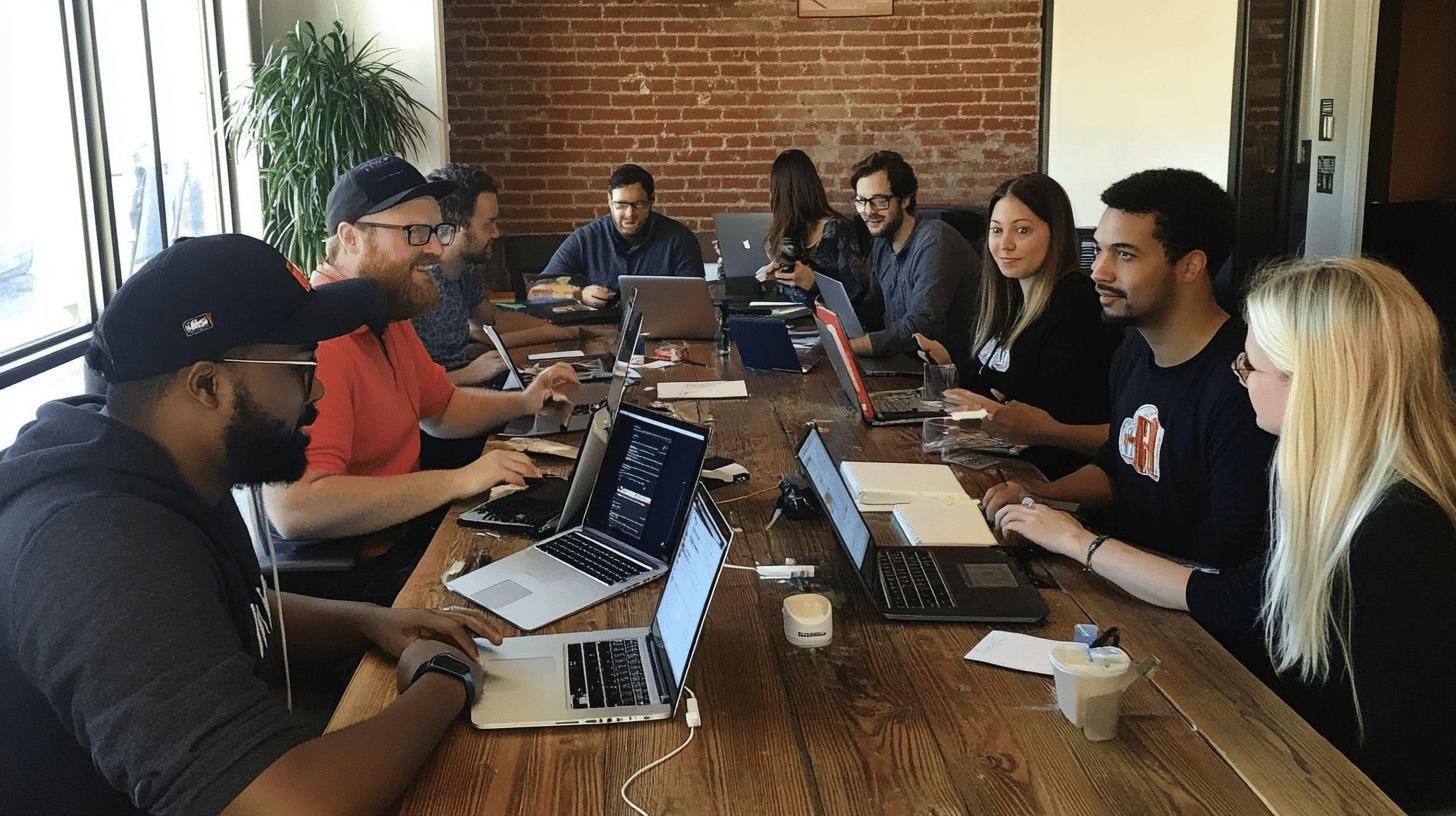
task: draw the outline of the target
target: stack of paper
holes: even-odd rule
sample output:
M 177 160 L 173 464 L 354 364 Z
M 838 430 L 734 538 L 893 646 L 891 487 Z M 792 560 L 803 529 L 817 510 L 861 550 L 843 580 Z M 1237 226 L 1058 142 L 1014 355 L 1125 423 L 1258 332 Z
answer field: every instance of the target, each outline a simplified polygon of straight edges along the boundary
M 972 499 L 965 491 L 949 466 L 941 464 L 929 464 L 843 461 L 840 465 L 840 471 L 859 508 L 866 512 L 888 512 L 897 504 L 922 503 L 942 506 L 972 503 Z

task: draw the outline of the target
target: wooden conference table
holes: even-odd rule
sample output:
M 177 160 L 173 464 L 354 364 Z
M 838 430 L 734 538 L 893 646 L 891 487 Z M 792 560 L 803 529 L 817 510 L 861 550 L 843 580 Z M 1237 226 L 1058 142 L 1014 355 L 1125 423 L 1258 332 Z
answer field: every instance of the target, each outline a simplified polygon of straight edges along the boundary
M 709 343 L 693 343 L 690 353 L 708 366 L 679 365 L 646 374 L 627 396 L 639 404 L 655 397 L 643 387 L 667 380 L 746 379 L 749 399 L 672 403 L 676 414 L 712 427 L 710 453 L 729 456 L 749 468 L 752 480 L 713 491 L 737 533 L 729 563 L 781 563 L 787 556 L 819 567 L 811 588 L 828 596 L 835 606 L 833 644 L 812 651 L 791 646 L 782 636 L 781 603 L 795 589 L 736 569 L 724 571 L 687 681 L 701 703 L 703 726 L 687 750 L 635 781 L 630 796 L 652 814 L 1356 814 L 1401 812 L 1370 781 L 1185 615 L 1150 607 L 1062 558 L 1041 561 L 1061 588 L 1042 590 L 1051 615 L 1042 627 L 1004 627 L 1065 640 L 1076 622 L 1118 626 L 1127 652 L 1161 659 L 1162 671 L 1130 687 L 1115 740 L 1091 743 L 1066 721 L 1054 704 L 1052 678 L 974 663 L 962 657 L 990 628 L 966 624 L 897 623 L 880 620 L 856 583 L 825 519 L 781 521 L 765 532 L 778 491 L 732 500 L 774 486 L 781 475 L 799 472 L 792 454 L 808 423 L 818 423 L 835 457 L 935 462 L 919 452 L 918 426 L 867 429 L 859 420 L 824 361 L 805 376 L 744 371 L 735 354 L 720 361 Z M 397 805 L 400 814 L 628 814 L 617 790 L 633 771 L 677 746 L 687 735 L 680 711 L 672 721 L 479 732 L 463 721 L 454 725 Z M 498 558 L 530 543 L 522 538 L 477 536 L 453 523 L 463 505 L 453 508 L 395 605 L 434 608 L 464 602 L 439 581 L 447 565 L 482 548 Z M 395 698 L 394 663 L 374 652 L 359 667 L 328 727 L 333 731 L 374 715 Z M 647 625 L 662 586 L 660 581 L 539 630 L 556 632 Z M 973 496 L 997 477 L 956 467 Z M 590 351 L 607 350 L 611 340 L 598 330 L 582 344 Z M 569 462 L 538 455 L 539 465 L 566 474 Z M 873 519 L 878 541 L 896 542 L 879 519 Z

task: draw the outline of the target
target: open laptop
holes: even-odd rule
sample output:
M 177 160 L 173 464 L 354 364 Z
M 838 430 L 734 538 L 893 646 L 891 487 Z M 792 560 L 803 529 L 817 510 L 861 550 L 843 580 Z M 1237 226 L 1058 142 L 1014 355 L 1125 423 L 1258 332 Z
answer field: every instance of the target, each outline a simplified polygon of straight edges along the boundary
M 735 316 L 729 318 L 728 323 L 730 336 L 737 347 L 741 361 L 746 368 L 757 370 L 808 373 L 823 357 L 823 342 L 810 349 L 802 349 L 794 343 L 788 328 L 782 320 L 774 318 Z
M 722 259 L 722 277 L 725 294 L 731 299 L 765 300 L 765 285 L 756 278 L 757 270 L 767 262 L 763 243 L 772 223 L 772 213 L 715 213 L 714 218 L 715 236 Z
M 524 630 L 532 630 L 652 580 L 665 572 L 705 457 L 709 433 L 706 428 L 636 406 L 622 405 L 616 413 L 599 469 L 580 524 L 449 582 L 448 587 Z
M 673 562 L 649 627 L 506 638 L 498 647 L 480 639 L 479 661 L 484 669 L 481 694 L 471 711 L 472 724 L 481 729 L 587 724 L 671 718 L 675 713 L 732 537 L 731 529 L 705 489 L 700 486 L 695 490 Z
M 535 415 L 515 418 L 500 431 L 502 436 L 516 436 L 531 437 L 583 430 L 589 425 L 592 412 L 600 405 L 605 403 L 613 414 L 621 404 L 630 374 L 630 356 L 643 326 L 643 311 L 635 310 L 628 315 L 628 320 L 620 332 L 619 343 L 613 360 L 611 380 L 604 382 L 588 382 L 579 385 L 570 402 L 549 402 Z M 487 326 L 483 329 L 508 367 L 503 391 L 515 391 L 524 388 L 523 380 L 493 327 Z
M 548 475 L 536 480 L 528 480 L 526 488 L 484 502 L 457 516 L 457 524 L 469 527 L 488 527 L 513 531 L 537 537 L 564 530 L 578 525 L 598 473 L 610 432 L 612 411 L 609 406 L 602 406 L 593 413 L 569 478 L 565 479 Z
M 999 548 L 927 546 L 881 547 L 876 544 L 817 428 L 809 428 L 795 455 L 815 490 L 841 546 L 878 612 L 887 619 L 923 621 L 956 621 L 1010 623 L 1035 623 L 1043 621 L 1049 612 L 1044 600 L 1016 561 Z
M 860 322 L 845 288 L 841 282 L 826 275 L 818 275 L 815 280 L 820 293 L 820 299 L 827 308 L 838 316 L 846 336 L 851 339 L 863 336 L 867 333 Z M 896 355 L 888 358 L 865 358 L 860 361 L 861 371 L 867 376 L 921 376 L 921 363 L 907 355 Z
M 920 400 L 920 388 L 870 392 L 866 388 L 857 357 L 853 352 L 835 313 L 822 306 L 817 306 L 815 319 L 821 338 L 821 343 L 844 393 L 859 409 L 864 422 L 872 426 L 918 423 L 925 419 L 946 416 L 941 407 L 932 407 Z
M 665 276 L 622 276 L 618 279 L 623 302 L 629 302 L 635 296 L 636 310 L 649 315 L 642 328 L 644 335 L 658 339 L 712 339 L 716 337 L 718 326 L 717 316 L 709 295 L 708 283 L 702 278 Z

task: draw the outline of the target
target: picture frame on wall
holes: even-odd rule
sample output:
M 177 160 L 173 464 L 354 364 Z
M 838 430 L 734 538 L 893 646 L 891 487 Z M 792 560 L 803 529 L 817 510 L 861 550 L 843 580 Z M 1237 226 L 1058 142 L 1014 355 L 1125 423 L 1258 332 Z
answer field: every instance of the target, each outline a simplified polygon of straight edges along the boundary
M 799 18 L 893 16 L 893 0 L 797 0 Z

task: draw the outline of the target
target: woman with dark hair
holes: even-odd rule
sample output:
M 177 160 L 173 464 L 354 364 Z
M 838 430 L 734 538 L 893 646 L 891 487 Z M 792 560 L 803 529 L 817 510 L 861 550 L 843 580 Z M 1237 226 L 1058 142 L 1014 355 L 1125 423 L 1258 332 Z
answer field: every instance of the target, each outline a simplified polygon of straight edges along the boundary
M 858 222 L 847 218 L 830 206 L 820 177 L 810 157 L 801 150 L 791 149 L 781 152 L 773 163 L 770 174 L 770 205 L 773 218 L 764 246 L 769 262 L 757 271 L 758 280 L 775 283 L 779 297 L 806 305 L 811 304 L 817 294 L 817 275 L 826 275 L 842 283 L 852 301 L 858 302 L 865 290 L 867 236 Z
M 1063 188 L 1046 174 L 1027 173 L 1003 182 L 990 197 L 987 248 L 980 277 L 977 315 L 972 338 L 973 359 L 952 359 L 944 345 L 917 334 L 917 343 L 937 362 L 957 365 L 961 387 L 945 393 L 948 410 L 986 410 L 983 429 L 1007 442 L 1031 446 L 1023 454 L 1053 480 L 1085 464 L 1107 437 L 1109 364 L 1122 333 L 1103 325 L 1091 280 L 1078 268 L 1078 242 L 1070 202 Z

